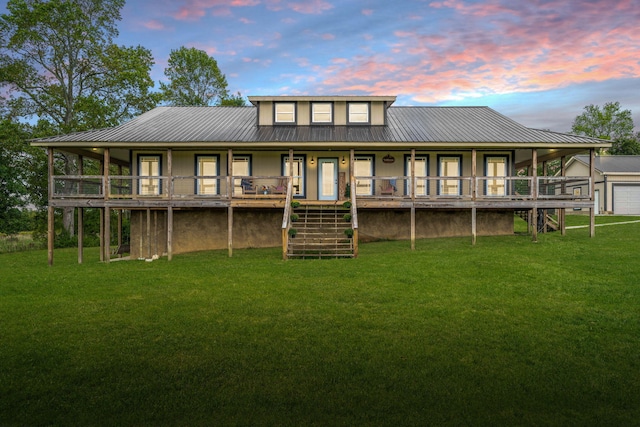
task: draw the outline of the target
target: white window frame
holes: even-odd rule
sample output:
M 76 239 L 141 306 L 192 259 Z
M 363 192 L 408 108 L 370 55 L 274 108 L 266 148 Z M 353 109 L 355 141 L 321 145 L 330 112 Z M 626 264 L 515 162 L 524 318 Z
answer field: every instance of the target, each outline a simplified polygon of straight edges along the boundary
M 444 178 L 449 177 L 455 179 L 439 179 L 438 194 L 442 196 L 460 196 L 462 189 L 461 180 L 460 178 L 462 174 L 462 155 L 443 155 L 438 157 L 438 176 Z M 457 164 L 457 170 L 454 170 L 449 167 L 454 164 Z M 455 162 L 451 161 L 455 159 Z
M 146 196 L 159 196 L 162 192 L 162 184 L 160 179 L 162 167 L 162 156 L 158 154 L 138 154 L 138 175 L 140 176 L 138 189 L 139 195 Z
M 348 102 L 348 124 L 368 124 L 370 121 L 370 104 L 366 102 Z
M 297 156 L 293 155 L 293 176 L 292 180 L 293 190 L 293 197 L 298 197 L 302 198 L 306 197 L 306 156 L 302 155 Z M 282 155 L 282 166 L 283 176 L 289 176 L 289 155 Z
M 488 196 L 500 197 L 506 195 L 506 179 L 498 179 L 507 176 L 508 166 L 508 159 L 506 155 L 487 155 L 485 158 L 485 174 L 486 178 L 485 185 L 485 194 Z M 503 173 L 501 176 L 495 166 L 491 168 L 491 165 L 498 165 L 501 164 L 503 169 Z M 500 160 L 500 162 L 494 161 L 496 160 Z
M 329 102 L 315 102 L 311 104 L 312 108 L 312 124 L 329 124 L 333 123 L 333 104 Z
M 276 102 L 274 105 L 274 117 L 275 123 L 282 124 L 296 124 L 296 102 Z
M 353 175 L 356 177 L 361 176 L 374 176 L 374 164 L 375 160 L 373 155 L 356 155 L 354 158 L 354 171 Z M 356 196 L 369 196 L 373 195 L 374 188 L 373 183 L 373 179 L 355 179 L 356 187 Z M 368 161 L 368 167 L 366 166 Z
M 415 158 L 416 170 L 415 176 L 416 182 L 416 191 L 415 196 L 429 196 L 429 180 L 424 178 L 429 176 L 429 154 L 416 154 Z M 407 196 L 411 194 L 410 184 L 411 170 L 411 156 L 407 155 L 405 163 L 406 170 L 406 174 L 409 178 L 406 183 L 405 189 Z M 417 170 L 420 163 L 424 164 L 424 174 L 420 174 Z
M 219 176 L 219 155 L 196 155 L 196 176 Z M 196 180 L 195 190 L 197 195 L 215 195 L 219 194 L 218 179 L 210 178 L 200 178 Z M 203 167 L 205 163 L 213 163 L 214 169 L 213 173 L 204 173 L 203 169 L 208 167 Z
M 252 155 L 235 155 L 234 153 L 232 161 L 233 176 L 252 176 Z M 242 178 L 234 178 L 234 195 L 243 195 Z M 239 173 L 241 166 L 242 164 L 242 169 L 247 169 Z M 246 163 L 246 168 L 244 166 Z

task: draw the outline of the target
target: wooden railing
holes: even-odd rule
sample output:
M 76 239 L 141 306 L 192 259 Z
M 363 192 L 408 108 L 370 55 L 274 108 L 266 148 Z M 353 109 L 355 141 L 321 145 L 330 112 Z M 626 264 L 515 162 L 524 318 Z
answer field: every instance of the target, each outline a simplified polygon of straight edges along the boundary
M 130 199 L 138 198 L 199 199 L 203 198 L 220 199 L 230 198 L 259 199 L 284 199 L 293 192 L 292 179 L 287 176 L 135 176 L 112 175 L 107 177 L 92 175 L 65 175 L 50 177 L 53 199 L 78 198 Z M 583 200 L 591 198 L 591 177 L 536 177 L 534 186 L 534 177 L 450 177 L 416 176 L 413 181 L 407 176 L 355 176 L 351 182 L 351 195 L 363 200 L 376 199 L 409 199 L 422 200 L 477 199 L 532 200 L 536 199 L 553 200 Z

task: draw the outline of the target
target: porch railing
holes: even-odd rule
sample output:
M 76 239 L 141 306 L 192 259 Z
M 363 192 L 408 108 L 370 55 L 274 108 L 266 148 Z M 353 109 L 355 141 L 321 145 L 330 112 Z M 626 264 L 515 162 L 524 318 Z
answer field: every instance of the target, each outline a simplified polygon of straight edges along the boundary
M 109 198 L 174 198 L 178 199 L 223 198 L 285 199 L 287 195 L 287 184 L 292 182 L 292 192 L 296 195 L 295 177 L 290 181 L 288 176 L 137 176 L 111 175 L 106 177 L 94 175 L 64 175 L 51 177 L 52 198 L 104 198 L 106 193 Z M 352 183 L 352 192 L 360 199 L 409 199 L 414 193 L 416 200 L 427 199 L 431 200 L 456 198 L 461 199 L 484 199 L 531 200 L 535 198 L 549 200 L 583 200 L 591 198 L 591 177 L 536 177 L 534 186 L 534 178 L 529 176 L 503 177 L 450 177 L 416 176 L 413 180 L 407 176 L 355 176 Z

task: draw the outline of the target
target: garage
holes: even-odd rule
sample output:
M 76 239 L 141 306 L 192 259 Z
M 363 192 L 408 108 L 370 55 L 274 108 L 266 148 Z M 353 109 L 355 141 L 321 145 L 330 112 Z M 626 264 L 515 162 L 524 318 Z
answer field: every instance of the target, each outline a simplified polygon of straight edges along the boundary
M 613 185 L 613 203 L 614 213 L 620 215 L 640 215 L 640 185 Z

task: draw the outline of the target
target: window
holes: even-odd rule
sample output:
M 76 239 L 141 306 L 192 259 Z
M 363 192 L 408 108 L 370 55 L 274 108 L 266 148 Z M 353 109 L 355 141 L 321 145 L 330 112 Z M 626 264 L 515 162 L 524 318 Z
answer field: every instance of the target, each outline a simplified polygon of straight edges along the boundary
M 373 186 L 372 179 L 360 179 L 357 177 L 372 177 L 374 172 L 373 169 L 373 156 L 355 156 L 354 161 L 354 171 L 353 173 L 356 178 L 356 195 L 373 195 Z
M 312 103 L 312 123 L 317 124 L 328 124 L 332 123 L 332 103 Z
M 278 123 L 294 124 L 296 120 L 295 113 L 295 103 L 282 103 L 278 102 L 280 103 L 275 103 L 275 122 Z
M 251 155 L 234 155 L 233 158 L 232 169 L 233 176 L 246 177 L 251 176 Z M 245 186 L 250 185 L 250 180 L 247 178 L 239 178 L 234 180 L 234 195 L 239 195 L 243 194 L 243 183 Z
M 461 156 L 439 156 L 439 177 L 461 177 Z M 461 181 L 458 179 L 441 179 L 439 182 L 439 195 L 461 195 Z
M 369 103 L 348 103 L 348 123 L 355 123 L 364 124 L 369 123 Z
M 424 155 L 420 156 L 416 154 L 415 159 L 415 177 L 416 181 L 415 196 L 427 196 L 429 193 L 428 185 L 429 181 L 426 177 L 428 177 L 428 156 Z M 405 175 L 409 177 L 411 176 L 411 156 L 406 156 L 405 163 Z M 405 194 L 410 195 L 410 179 L 408 179 L 406 183 Z
M 207 177 L 205 178 L 196 178 L 196 194 L 203 195 L 214 195 L 218 194 L 218 178 L 210 178 L 210 177 L 219 175 L 218 156 L 216 155 L 196 155 L 196 175 L 199 177 Z
M 161 195 L 161 182 L 159 178 L 148 178 L 151 177 L 159 177 L 161 169 L 160 163 L 161 157 L 160 155 L 139 155 L 138 160 L 138 175 L 140 176 L 139 185 L 139 195 Z
M 305 163 L 306 165 L 305 156 L 293 156 L 293 176 L 292 180 L 293 190 L 293 197 L 305 197 L 305 190 L 306 186 L 305 179 Z M 290 164 L 288 155 L 283 155 L 282 160 L 282 166 L 283 176 L 289 176 L 290 172 Z
M 505 177 L 507 169 L 507 158 L 504 156 L 487 156 L 485 159 L 485 168 L 486 172 L 485 174 L 487 178 L 486 183 L 485 194 L 488 196 L 502 196 L 506 195 L 505 179 L 499 179 L 496 177 Z

